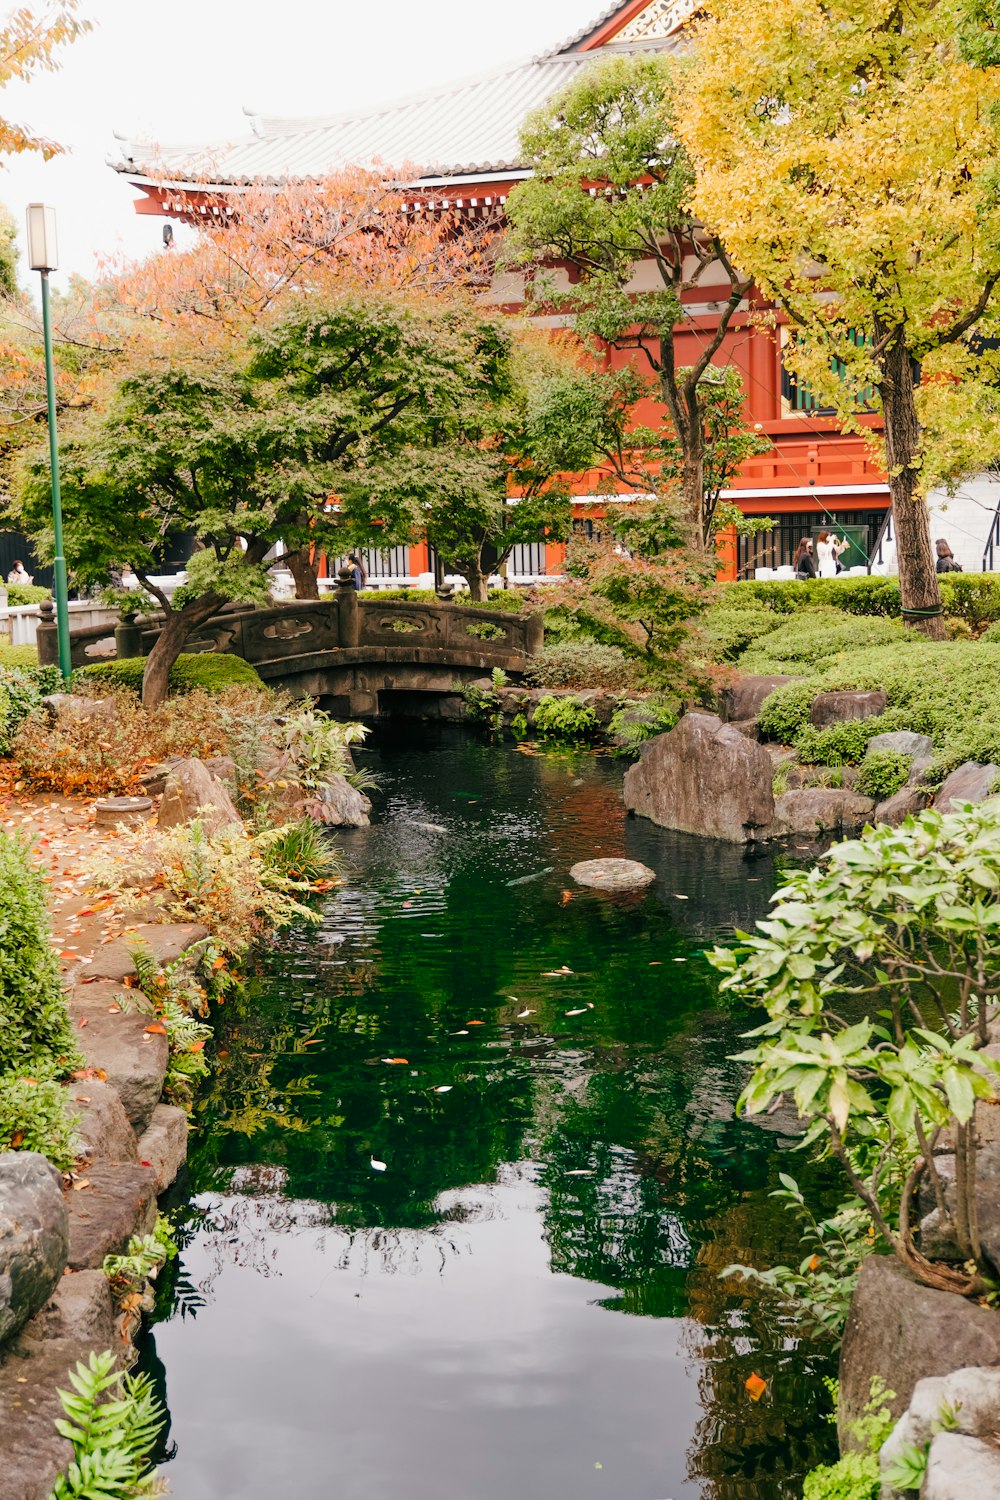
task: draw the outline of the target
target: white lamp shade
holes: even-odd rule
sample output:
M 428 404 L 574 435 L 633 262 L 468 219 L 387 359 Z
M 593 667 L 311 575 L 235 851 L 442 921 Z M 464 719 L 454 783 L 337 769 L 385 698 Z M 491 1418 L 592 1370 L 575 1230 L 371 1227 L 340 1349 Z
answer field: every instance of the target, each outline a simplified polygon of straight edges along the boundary
M 28 259 L 31 269 L 41 271 L 50 271 L 56 269 L 58 264 L 58 257 L 55 210 L 50 206 L 40 203 L 32 203 L 27 206 Z

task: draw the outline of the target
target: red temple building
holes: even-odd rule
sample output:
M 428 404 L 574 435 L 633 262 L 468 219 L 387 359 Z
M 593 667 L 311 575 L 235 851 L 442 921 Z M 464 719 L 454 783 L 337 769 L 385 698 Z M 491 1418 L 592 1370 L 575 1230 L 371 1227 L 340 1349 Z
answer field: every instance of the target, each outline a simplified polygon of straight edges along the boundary
M 200 148 L 125 141 L 115 169 L 141 191 L 136 211 L 195 223 L 246 184 L 315 179 L 351 164 L 407 165 L 407 190 L 424 206 L 475 217 L 500 211 L 511 188 L 531 173 L 519 156 L 519 131 L 524 119 L 608 51 L 678 48 L 698 0 L 625 0 L 548 53 L 464 81 L 361 112 L 306 120 L 250 115 L 250 133 L 226 145 Z M 780 315 L 773 330 L 755 324 L 748 305 L 740 309 L 714 362 L 739 368 L 746 391 L 748 419 L 772 441 L 771 451 L 747 461 L 730 495 L 747 515 L 773 516 L 774 529 L 723 548 L 724 571 L 730 576 L 753 574 L 755 567 L 787 565 L 799 537 L 830 523 L 856 537 L 861 552 L 891 567 L 893 551 L 884 534 L 890 494 L 861 437 L 845 433 L 783 369 L 781 350 L 784 332 Z M 953 503 L 945 522 L 952 545 L 967 571 L 981 569 L 998 506 L 984 481 L 973 481 L 970 494 Z M 693 294 L 678 332 L 678 361 L 686 364 L 715 315 L 710 283 Z M 510 570 L 515 578 L 540 576 L 558 569 L 562 549 L 520 548 Z M 523 282 L 514 275 L 499 276 L 487 300 L 516 309 L 523 295 Z M 575 509 L 577 524 L 585 526 L 602 514 L 606 499 L 580 494 Z M 395 557 L 385 568 L 395 574 L 416 575 L 427 559 Z M 644 289 L 645 267 L 637 264 L 634 287 Z M 611 351 L 612 360 L 631 357 Z

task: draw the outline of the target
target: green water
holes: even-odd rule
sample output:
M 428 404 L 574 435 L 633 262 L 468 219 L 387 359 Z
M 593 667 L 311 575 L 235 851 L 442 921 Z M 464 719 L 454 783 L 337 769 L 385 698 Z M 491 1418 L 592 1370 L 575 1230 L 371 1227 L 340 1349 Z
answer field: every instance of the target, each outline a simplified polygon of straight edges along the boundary
M 585 1500 L 777 1500 L 801 1494 L 801 1474 L 831 1449 L 819 1378 L 831 1370 L 829 1350 L 803 1344 L 771 1308 L 719 1281 L 718 1270 L 747 1254 L 762 1264 L 796 1251 L 782 1212 L 767 1198 L 779 1171 L 799 1168 L 780 1132 L 734 1118 L 742 1071 L 729 1058 L 747 1021 L 719 1004 L 704 945 L 765 913 L 774 865 L 623 817 L 620 762 L 583 755 L 532 754 L 410 733 L 364 754 L 380 781 L 373 828 L 340 837 L 352 879 L 329 903 L 321 930 L 274 945 L 243 999 L 219 1011 L 214 1078 L 200 1101 L 191 1166 L 194 1200 L 180 1269 L 148 1356 L 164 1384 L 172 1421 L 166 1476 L 180 1500 L 320 1500 Z M 658 872 L 648 892 L 612 899 L 574 887 L 567 870 L 576 859 L 601 855 L 638 857 Z M 759 1404 L 744 1389 L 753 1371 L 769 1383 Z

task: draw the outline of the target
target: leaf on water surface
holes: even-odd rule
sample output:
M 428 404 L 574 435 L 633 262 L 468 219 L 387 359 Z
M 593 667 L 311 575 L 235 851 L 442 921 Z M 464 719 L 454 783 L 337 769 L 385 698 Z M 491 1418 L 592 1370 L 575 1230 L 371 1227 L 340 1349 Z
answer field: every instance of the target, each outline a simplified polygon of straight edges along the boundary
M 371 1168 L 375 1171 L 382 1172 L 387 1171 L 387 1164 L 373 1157 L 370 1160 Z
M 467 1022 L 467 1026 L 478 1026 L 486 1024 L 483 1020 L 469 1020 Z
M 754 1372 L 747 1379 L 745 1383 L 745 1388 L 753 1401 L 759 1401 L 767 1389 L 767 1382 Z
M 570 1169 L 564 1174 L 571 1177 L 590 1176 L 594 1175 L 594 1169 Z
M 563 890 L 560 904 L 564 906 L 570 902 L 573 898 L 574 893 L 570 890 Z

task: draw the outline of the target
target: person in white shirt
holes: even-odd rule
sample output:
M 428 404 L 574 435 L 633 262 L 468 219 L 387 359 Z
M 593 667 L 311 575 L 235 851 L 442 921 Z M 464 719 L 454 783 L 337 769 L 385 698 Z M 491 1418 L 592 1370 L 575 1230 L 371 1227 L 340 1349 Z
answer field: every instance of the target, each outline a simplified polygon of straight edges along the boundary
M 821 530 L 818 536 L 816 544 L 816 553 L 819 577 L 828 578 L 836 577 L 838 569 L 837 560 L 842 553 L 847 550 L 850 544 L 846 539 L 839 539 L 827 530 Z
M 31 585 L 33 576 L 28 574 L 23 565 L 22 561 L 18 559 L 14 561 L 13 567 L 9 573 L 7 579 L 8 584 L 21 585 Z

